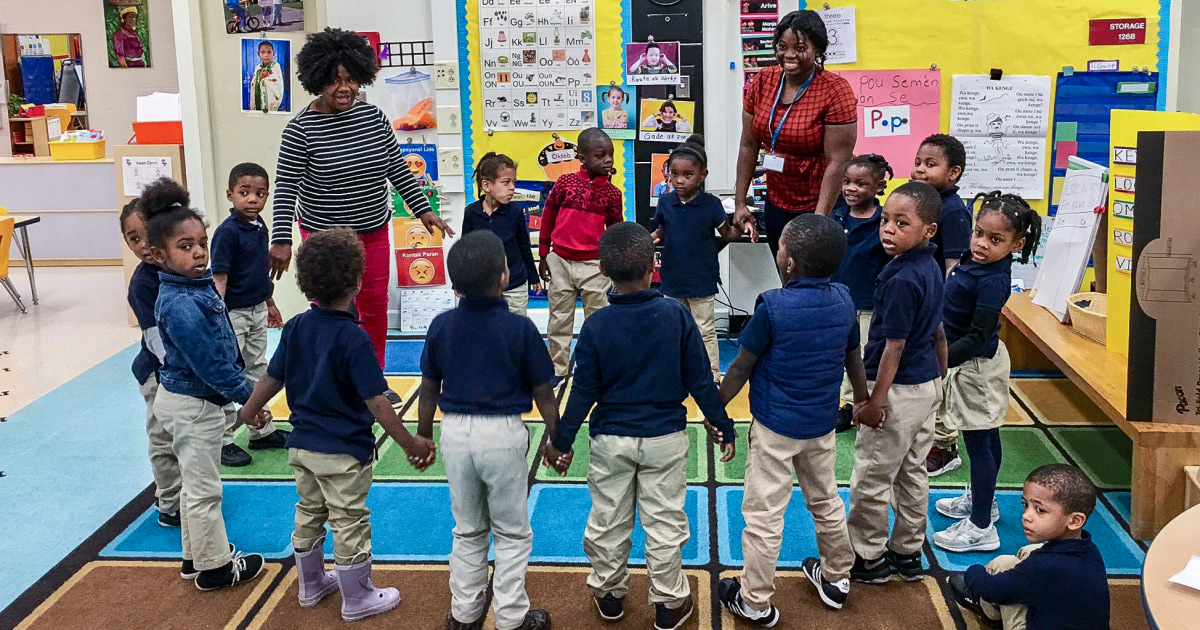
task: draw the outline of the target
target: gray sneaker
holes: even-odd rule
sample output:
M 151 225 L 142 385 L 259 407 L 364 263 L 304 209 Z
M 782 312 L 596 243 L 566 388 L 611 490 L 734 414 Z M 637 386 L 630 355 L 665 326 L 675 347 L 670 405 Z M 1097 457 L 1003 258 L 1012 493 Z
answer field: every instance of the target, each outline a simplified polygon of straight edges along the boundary
M 959 520 L 971 517 L 973 497 L 969 485 L 961 496 L 936 500 L 935 507 L 938 513 L 949 518 Z M 994 497 L 990 514 L 992 523 L 996 523 L 1000 517 L 998 503 Z

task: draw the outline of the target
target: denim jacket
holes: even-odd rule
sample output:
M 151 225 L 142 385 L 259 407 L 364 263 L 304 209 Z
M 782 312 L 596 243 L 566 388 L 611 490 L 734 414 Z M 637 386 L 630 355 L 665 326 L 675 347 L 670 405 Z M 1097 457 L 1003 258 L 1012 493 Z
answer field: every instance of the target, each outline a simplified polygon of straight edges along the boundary
M 215 289 L 211 270 L 206 270 L 200 278 L 193 280 L 165 271 L 160 272 L 161 285 L 155 308 L 155 315 L 165 351 L 163 365 L 159 372 L 160 385 L 172 393 L 201 398 L 222 406 L 232 401 L 243 403 L 249 398 L 254 386 L 246 379 L 237 341 L 227 314 L 225 303 Z

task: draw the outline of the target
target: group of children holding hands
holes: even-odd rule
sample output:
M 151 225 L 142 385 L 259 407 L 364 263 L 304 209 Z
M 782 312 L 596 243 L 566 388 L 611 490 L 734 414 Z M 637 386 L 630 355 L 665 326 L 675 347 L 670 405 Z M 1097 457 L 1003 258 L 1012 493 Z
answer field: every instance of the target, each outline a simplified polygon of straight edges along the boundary
M 416 436 L 397 419 L 374 349 L 349 309 L 363 277 L 363 250 L 354 232 L 340 228 L 309 235 L 297 253 L 297 282 L 313 307 L 285 323 L 275 356 L 265 362 L 266 328 L 282 324 L 270 298 L 265 224 L 258 218 L 268 193 L 267 173 L 255 165 L 238 165 L 230 178 L 231 216 L 214 233 L 211 270 L 205 226 L 179 185 L 161 179 L 122 213 L 122 232 L 142 262 L 129 293 L 145 335 L 134 369 L 145 397 L 161 525 L 182 527 L 183 575 L 203 590 L 235 585 L 259 575 L 262 556 L 238 553 L 227 539 L 221 514 L 220 460 L 225 436 L 238 421 L 252 428 L 251 448 L 287 446 L 299 493 L 293 537 L 301 607 L 341 591 L 343 619 L 359 619 L 394 608 L 401 595 L 371 583 L 371 524 L 366 498 L 371 483 L 377 421 L 420 471 L 443 458 L 454 519 L 448 630 L 479 630 L 487 613 L 489 539 L 495 542 L 491 601 L 498 630 L 551 628 L 549 612 L 532 608 L 524 585 L 533 536 L 526 504 L 529 433 L 521 416 L 536 405 L 547 427 L 542 463 L 566 475 L 582 423 L 590 423 L 588 486 L 592 504 L 583 540 L 592 571 L 586 582 L 604 621 L 620 621 L 629 587 L 628 557 L 636 512 L 642 523 L 656 630 L 679 629 L 695 611 L 681 560 L 690 529 L 684 509 L 688 450 L 686 398 L 694 398 L 723 462 L 735 457 L 735 428 L 724 408 L 748 382 L 753 421 L 746 461 L 742 575 L 717 584 L 720 605 L 750 624 L 772 628 L 781 616 L 771 603 L 786 511 L 796 479 L 813 518 L 820 557 L 805 559 L 802 569 L 827 607 L 842 608 L 851 584 L 921 579 L 928 504 L 928 460 L 938 434 L 961 430 L 971 460 L 971 487 L 935 508 L 958 522 L 933 536 L 933 543 L 950 551 L 997 550 L 995 489 L 1008 396 L 1008 357 L 997 336 L 1014 256 L 1025 263 L 1037 247 L 1041 219 L 1021 198 L 997 193 L 977 196 L 975 224 L 954 186 L 966 163 L 962 143 L 942 134 L 924 140 L 908 182 L 878 204 L 892 170 L 880 155 L 858 156 L 848 164 L 834 216 L 798 215 L 783 230 L 776 262 L 783 287 L 764 293 L 740 336 L 740 350 L 722 380 L 714 319 L 719 243 L 740 237 L 717 198 L 703 190 L 708 164 L 702 137 L 694 136 L 671 151 L 667 164 L 673 190 L 658 200 L 654 232 L 623 220 L 622 192 L 612 184 L 613 144 L 600 129 L 588 129 L 577 140 L 581 171 L 558 179 L 543 210 L 539 265 L 534 266 L 524 211 L 512 205 L 517 165 L 506 156 L 488 153 L 475 169 L 479 200 L 465 209 L 462 235 L 447 254 L 447 272 L 461 303 L 434 320 L 425 339 Z M 1031 546 L 950 578 L 954 598 L 992 624 L 1034 628 L 1107 628 L 1108 592 L 1103 561 L 1083 529 L 1097 495 L 1087 476 L 1067 465 L 1049 465 L 1033 471 L 1025 483 L 1022 523 Z M 836 431 L 857 426 L 848 515 L 836 485 Z M 550 300 L 549 350 L 526 313 L 528 290 L 544 284 Z M 575 350 L 571 392 L 560 418 L 554 389 L 569 373 L 575 303 L 581 293 L 586 315 Z M 264 406 L 285 389 L 293 431 L 275 430 Z M 325 523 L 333 530 L 335 571 L 324 570 Z M 657 243 L 662 243 L 661 290 L 651 289 Z M 433 442 L 433 419 L 442 410 L 440 444 Z

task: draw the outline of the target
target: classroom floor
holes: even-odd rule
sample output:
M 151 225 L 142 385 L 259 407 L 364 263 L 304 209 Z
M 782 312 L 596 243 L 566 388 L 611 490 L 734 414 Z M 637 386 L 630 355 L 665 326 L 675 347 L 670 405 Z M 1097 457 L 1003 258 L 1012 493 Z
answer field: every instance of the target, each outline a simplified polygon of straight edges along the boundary
M 130 345 L 18 408 L 0 423 L 0 516 L 10 528 L 0 540 L 0 628 L 284 628 L 339 625 L 339 597 L 331 597 L 313 609 L 300 609 L 289 538 L 296 494 L 283 451 L 256 451 L 251 467 L 225 470 L 224 511 L 230 538 L 242 551 L 263 553 L 270 561 L 263 577 L 244 587 L 203 594 L 178 576 L 179 532 L 156 525 L 142 422 L 144 406 L 127 372 L 136 348 Z M 1036 465 L 1063 460 L 1080 466 L 1103 491 L 1088 527 L 1109 569 L 1114 629 L 1145 628 L 1138 578 L 1147 543 L 1128 536 L 1131 443 L 1070 382 L 1055 374 L 1020 374 L 1015 377 L 1008 425 L 1002 431 L 1005 457 L 999 480 L 1001 553 L 1011 553 L 1024 543 L 1019 524 L 1021 480 Z M 376 585 L 399 586 L 404 599 L 398 610 L 355 625 L 364 628 L 437 629 L 448 607 L 447 567 L 452 525 L 444 471 L 439 463 L 422 474 L 409 467 L 399 447 L 382 438 L 371 496 Z M 798 491 L 787 513 L 775 602 L 784 616 L 780 627 L 835 625 L 844 628 L 974 628 L 979 626 L 948 600 L 945 576 L 993 554 L 950 554 L 926 545 L 925 560 L 931 576 L 916 584 L 894 580 L 885 586 L 854 585 L 844 611 L 825 611 L 797 566 L 816 552 L 811 523 Z M 745 393 L 729 407 L 742 426 L 737 460 L 719 464 L 705 443 L 694 405 L 686 507 L 692 535 L 682 554 L 699 611 L 685 628 L 741 628 L 715 602 L 716 581 L 737 573 L 741 563 L 741 498 L 748 406 Z M 584 585 L 588 565 L 581 543 L 589 502 L 585 481 L 587 439 L 580 437 L 574 465 L 565 479 L 549 474 L 529 456 L 530 510 L 535 536 L 527 587 L 534 605 L 550 609 L 558 629 L 603 628 Z M 394 389 L 406 396 L 405 421 L 415 421 L 416 373 L 421 341 L 389 342 L 387 370 Z M 652 628 L 640 528 L 635 531 L 631 560 L 634 570 L 626 621 L 615 627 Z M 933 510 L 933 500 L 958 493 L 968 476 L 965 468 L 931 480 L 930 532 L 950 524 Z M 845 496 L 852 461 L 853 433 L 839 435 L 837 474 Z M 91 347 L 90 338 L 59 334 L 47 337 L 43 353 L 51 346 Z M 532 445 L 544 443 L 544 430 L 535 413 L 529 416 Z M 0 310 L 0 333 L 16 326 L 6 310 Z M 722 361 L 727 366 L 737 349 L 722 341 Z M 0 354 L 0 369 L 27 365 Z M 272 403 L 277 419 L 288 418 L 285 402 Z M 0 335 L 0 353 L 17 343 Z

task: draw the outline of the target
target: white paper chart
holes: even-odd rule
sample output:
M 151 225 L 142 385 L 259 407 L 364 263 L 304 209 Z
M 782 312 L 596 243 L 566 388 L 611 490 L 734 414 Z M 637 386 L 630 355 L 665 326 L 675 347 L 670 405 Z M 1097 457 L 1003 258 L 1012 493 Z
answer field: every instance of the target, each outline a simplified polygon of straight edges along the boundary
M 1044 198 L 1047 133 L 1049 129 L 1050 103 L 1050 78 L 1046 76 L 1005 76 L 999 81 L 984 75 L 954 75 L 953 80 L 950 126 L 950 134 L 961 140 L 967 152 L 967 165 L 959 184 L 963 198 L 994 190 L 1017 194 L 1028 200 Z
M 173 178 L 173 172 L 172 157 L 123 157 L 122 164 L 123 195 L 131 197 L 140 196 L 143 188 L 161 178 Z
M 1061 321 L 1066 321 L 1068 299 L 1082 283 L 1099 225 L 1099 215 L 1095 213 L 1096 208 L 1104 205 L 1107 195 L 1107 168 L 1073 156 L 1069 160 L 1063 191 L 1049 236 L 1042 251 L 1043 256 L 1033 288 L 1036 292 L 1032 303 L 1045 307 Z
M 596 126 L 595 86 L 595 14 L 592 0 L 480 0 L 479 20 L 484 128 L 492 131 L 577 130 Z
M 456 300 L 453 289 L 402 289 L 400 293 L 400 329 L 402 333 L 423 333 L 427 331 L 433 319 L 439 314 L 455 307 Z

